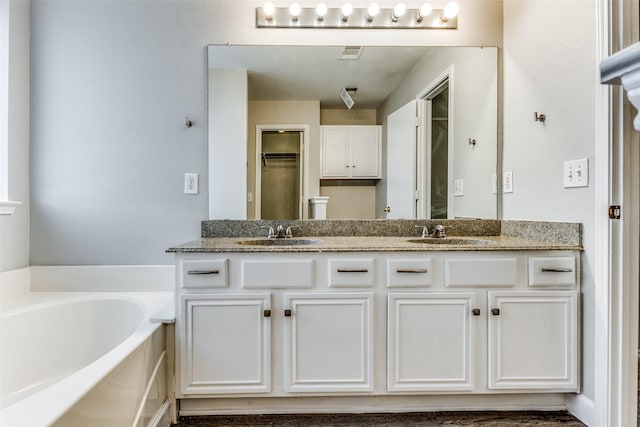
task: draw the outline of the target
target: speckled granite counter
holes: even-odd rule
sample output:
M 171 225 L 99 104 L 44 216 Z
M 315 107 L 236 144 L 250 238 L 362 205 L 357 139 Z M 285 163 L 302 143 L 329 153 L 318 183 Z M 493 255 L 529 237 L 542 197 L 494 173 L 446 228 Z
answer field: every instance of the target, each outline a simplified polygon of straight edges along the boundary
M 528 250 L 581 250 L 581 224 L 569 223 L 482 220 L 454 220 L 438 221 L 416 220 L 322 221 L 237 221 L 222 220 L 202 222 L 202 238 L 169 248 L 168 252 L 180 253 L 215 252 L 351 252 L 401 251 L 408 252 L 431 251 L 487 251 Z M 286 239 L 280 239 L 272 245 L 261 245 L 254 242 L 266 239 L 264 228 L 277 225 L 294 226 L 295 239 L 316 240 L 311 244 L 294 244 Z M 425 243 L 420 237 L 420 229 L 415 226 L 436 224 L 449 225 L 448 237 L 433 243 Z

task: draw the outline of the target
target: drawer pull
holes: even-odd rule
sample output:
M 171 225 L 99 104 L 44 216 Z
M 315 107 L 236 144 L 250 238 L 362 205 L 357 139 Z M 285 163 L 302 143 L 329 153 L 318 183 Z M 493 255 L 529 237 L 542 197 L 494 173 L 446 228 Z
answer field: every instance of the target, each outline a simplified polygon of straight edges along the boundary
M 292 311 L 289 309 L 285 309 L 284 312 L 284 316 L 287 317 L 291 317 L 292 315 Z
M 267 309 L 265 311 L 264 309 L 263 315 L 264 313 L 264 317 L 271 317 L 271 310 Z
M 206 275 L 219 274 L 219 270 L 190 270 L 186 273 L 189 275 Z
M 395 271 L 398 273 L 420 273 L 425 274 L 423 273 L 428 273 L 428 270 L 426 269 L 403 269 L 399 268 Z
M 472 309 L 472 314 L 475 316 L 479 316 L 481 314 L 481 310 L 477 308 L 473 308 L 475 309 Z
M 497 308 L 493 308 L 491 311 L 492 314 L 498 316 L 496 315 L 500 315 L 500 309 Z
M 540 270 L 543 272 L 555 272 L 560 273 L 569 272 L 573 272 L 573 269 L 569 268 L 544 268 L 544 267 Z
M 368 269 L 364 268 L 338 268 L 337 271 L 339 273 L 367 273 L 368 271 Z

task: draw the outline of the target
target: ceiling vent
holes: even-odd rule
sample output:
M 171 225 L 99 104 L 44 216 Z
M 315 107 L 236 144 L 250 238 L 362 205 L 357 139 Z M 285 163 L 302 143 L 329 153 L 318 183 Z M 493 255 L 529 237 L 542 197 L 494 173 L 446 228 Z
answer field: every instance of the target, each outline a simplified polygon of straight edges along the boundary
M 338 59 L 343 60 L 357 60 L 359 59 L 364 48 L 365 47 L 359 46 L 345 46 Z

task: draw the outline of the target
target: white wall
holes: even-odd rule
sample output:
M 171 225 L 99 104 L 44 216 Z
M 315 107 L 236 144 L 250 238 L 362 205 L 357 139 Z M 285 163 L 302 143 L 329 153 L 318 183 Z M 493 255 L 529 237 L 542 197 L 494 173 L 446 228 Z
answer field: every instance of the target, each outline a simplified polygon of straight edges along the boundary
M 551 2 L 535 0 L 507 0 L 504 6 L 504 170 L 514 173 L 514 193 L 504 195 L 504 219 L 564 221 L 584 223 L 584 252 L 582 257 L 583 389 L 586 396 L 594 398 L 593 378 L 595 309 L 592 261 L 596 253 L 594 245 L 595 210 L 595 196 L 593 182 L 586 188 L 563 188 L 563 161 L 588 158 L 592 169 L 598 160 L 594 158 L 595 144 L 595 93 L 598 76 L 598 65 L 596 51 L 596 3 L 589 0 L 567 0 Z M 533 117 L 535 111 L 546 114 L 546 123 L 534 122 Z
M 9 190 L 9 200 L 22 202 L 12 215 L 0 215 L 0 272 L 29 266 L 29 227 L 30 221 L 29 184 L 29 79 L 30 71 L 29 50 L 29 16 L 30 4 L 28 0 L 10 0 L 9 5 L 9 97 L 8 134 L 9 166 L 8 170 Z
M 233 43 L 237 44 L 438 45 L 500 45 L 502 40 L 502 2 L 491 0 L 463 1 L 457 31 L 284 30 L 255 28 L 255 11 L 264 1 L 233 0 L 181 1 L 55 1 L 37 0 L 32 3 L 32 149 L 31 170 L 32 190 L 31 263 L 36 264 L 164 264 L 172 262 L 172 256 L 163 252 L 169 246 L 199 237 L 200 221 L 207 218 L 208 199 L 204 187 L 198 196 L 182 195 L 184 172 L 200 172 L 203 182 L 207 182 L 207 44 Z M 184 119 L 187 115 L 195 121 L 192 128 L 185 127 Z M 367 7 L 368 1 L 353 1 L 355 7 Z M 340 6 L 340 1 L 330 1 L 328 6 Z

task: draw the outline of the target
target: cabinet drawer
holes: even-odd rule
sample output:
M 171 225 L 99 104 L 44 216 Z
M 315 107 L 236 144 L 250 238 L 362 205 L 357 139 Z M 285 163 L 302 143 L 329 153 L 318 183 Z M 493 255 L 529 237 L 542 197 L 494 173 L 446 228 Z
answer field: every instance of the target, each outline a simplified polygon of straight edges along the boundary
M 477 286 L 515 286 L 518 281 L 518 262 L 516 258 L 472 259 L 447 259 L 445 264 L 446 284 L 447 287 Z
M 293 260 L 265 259 L 263 260 L 242 260 L 241 267 L 241 279 L 242 287 L 247 289 L 280 288 L 309 288 L 313 287 L 314 281 L 314 259 Z
M 362 259 L 330 259 L 328 264 L 329 266 L 329 287 L 372 287 L 375 283 L 375 264 L 374 259 L 370 258 Z
M 227 275 L 227 267 L 228 263 L 227 259 L 220 259 L 216 260 L 186 260 L 182 262 L 182 288 L 220 288 L 228 286 Z
M 387 262 L 387 287 L 412 287 L 431 286 L 432 282 L 432 266 L 431 259 L 389 259 Z
M 565 285 L 575 285 L 577 281 L 576 261 L 575 257 L 529 257 L 529 286 L 542 286 Z

